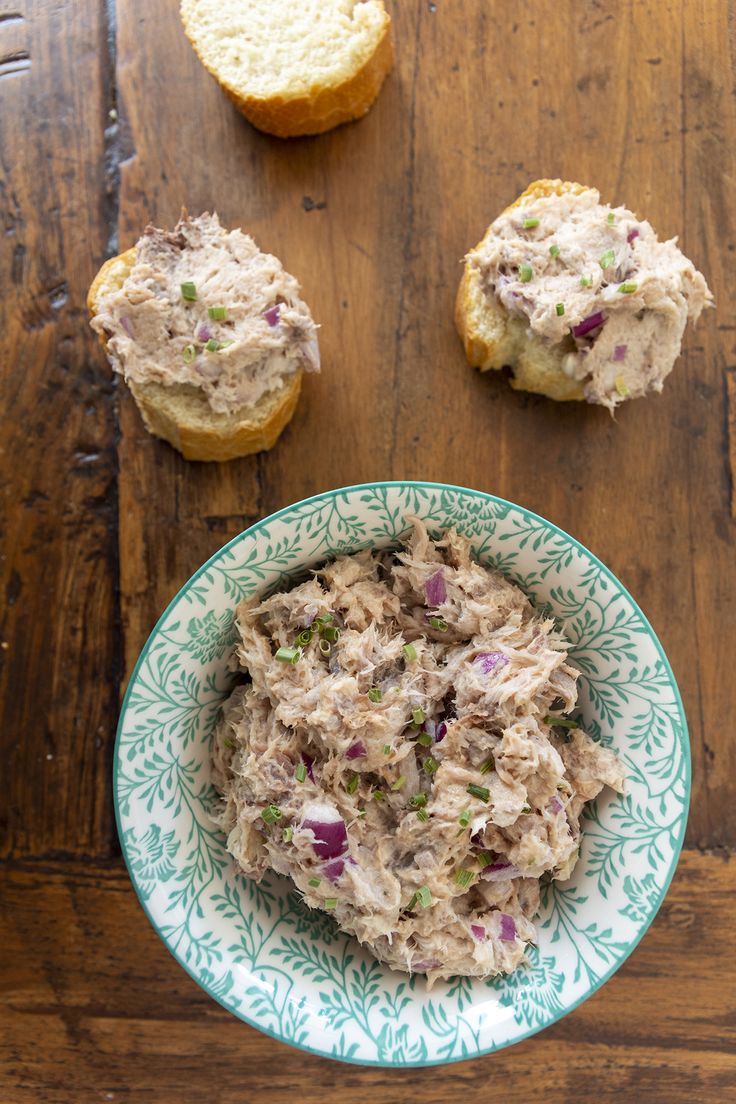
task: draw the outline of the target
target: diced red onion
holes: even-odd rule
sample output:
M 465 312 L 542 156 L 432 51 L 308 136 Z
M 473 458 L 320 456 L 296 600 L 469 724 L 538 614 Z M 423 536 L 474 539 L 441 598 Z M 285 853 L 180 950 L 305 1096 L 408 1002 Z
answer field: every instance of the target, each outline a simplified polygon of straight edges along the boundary
M 344 871 L 345 861 L 343 858 L 337 858 L 327 863 L 323 868 L 325 876 L 332 882 L 337 881 Z
M 321 360 L 318 343 L 316 339 L 312 339 L 302 346 L 302 351 L 306 370 L 318 372 L 321 366 Z
M 445 581 L 442 569 L 439 569 L 427 579 L 424 585 L 425 595 L 427 605 L 433 607 L 438 607 L 446 601 L 447 594 Z
M 640 234 L 639 229 L 635 227 L 631 230 L 627 236 L 627 241 L 630 245 Z
M 488 934 L 486 928 L 480 925 L 471 924 L 471 931 L 473 935 L 478 941 L 482 941 L 486 939 Z
M 497 652 L 492 652 L 488 653 L 480 653 L 474 658 L 473 663 L 482 670 L 484 674 L 490 674 L 495 670 L 508 664 L 508 659 L 503 653 Z
M 572 328 L 572 334 L 576 339 L 584 336 L 603 325 L 606 319 L 605 315 L 601 310 L 588 316 L 584 319 L 576 326 Z
M 439 960 L 433 959 L 429 960 L 423 960 L 412 964 L 411 969 L 413 971 L 420 971 L 422 972 L 441 968 L 442 964 Z
M 511 942 L 515 941 L 517 932 L 514 918 L 507 914 L 501 913 L 499 918 L 500 922 L 500 938 L 502 941 Z
M 435 722 L 429 719 L 426 719 L 423 724 L 423 730 L 429 735 L 436 741 L 436 726 Z
M 133 338 L 134 336 L 132 325 L 130 318 L 126 316 L 121 316 L 120 319 L 121 326 L 129 337 Z
M 627 352 L 628 346 L 625 344 L 621 345 L 616 345 L 614 351 L 613 355 L 611 359 L 616 362 L 620 362 L 626 359 Z
M 346 752 L 346 758 L 349 760 L 353 760 L 366 757 L 366 749 L 362 741 L 357 741 L 350 745 Z
M 558 813 L 562 811 L 564 807 L 562 801 L 555 794 L 550 800 L 548 804 L 548 809 L 554 813 Z
M 315 803 L 310 807 L 313 815 L 305 818 L 302 823 L 302 828 L 312 831 L 315 837 L 315 841 L 312 845 L 316 855 L 323 859 L 335 859 L 342 855 L 347 848 L 347 831 L 344 821 L 337 811 L 329 806 Z
M 435 742 L 438 743 L 442 741 L 447 734 L 448 727 L 446 722 L 442 721 L 436 726 L 435 735 Z
M 521 875 L 519 868 L 512 864 L 503 862 L 496 862 L 489 865 L 482 870 L 481 875 L 485 880 L 496 883 L 510 880 Z
M 269 326 L 274 327 L 278 325 L 280 313 L 280 305 L 276 304 L 262 313 Z
M 195 334 L 196 340 L 201 343 L 205 343 L 212 338 L 212 333 L 209 327 L 206 323 L 200 323 Z
M 315 779 L 314 780 L 313 768 L 314 758 L 305 753 L 302 753 L 301 758 L 307 769 L 307 773 L 310 780 L 314 783 Z

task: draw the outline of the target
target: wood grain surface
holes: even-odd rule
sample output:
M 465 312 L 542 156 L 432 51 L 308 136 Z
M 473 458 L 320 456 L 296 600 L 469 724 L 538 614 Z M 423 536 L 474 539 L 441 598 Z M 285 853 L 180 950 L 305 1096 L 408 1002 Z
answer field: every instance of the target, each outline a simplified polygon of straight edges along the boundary
M 364 1101 L 449 1101 L 466 1092 L 481 1100 L 527 1101 L 535 1092 L 558 1100 L 736 1101 L 736 967 L 733 960 L 736 741 L 733 737 L 736 576 L 736 327 L 732 310 L 736 244 L 735 8 L 728 0 L 476 0 L 391 2 L 398 64 L 366 119 L 315 139 L 281 142 L 250 129 L 198 63 L 181 30 L 174 0 L 0 0 L 0 479 L 3 545 L 0 566 L 1 820 L 0 1103 L 82 1104 L 94 1101 Z M 210 553 L 252 521 L 310 493 L 354 482 L 407 476 L 458 483 L 499 494 L 545 515 L 591 547 L 629 587 L 662 639 L 683 693 L 693 749 L 693 799 L 684 857 L 662 912 L 627 964 L 594 998 L 542 1035 L 486 1059 L 407 1074 L 342 1066 L 294 1052 L 227 1016 L 176 966 L 147 924 L 119 859 L 109 781 L 119 698 L 140 647 L 169 598 Z M 681 245 L 709 280 L 719 306 L 688 334 L 683 355 L 661 396 L 624 405 L 613 421 L 605 411 L 522 394 L 467 369 L 451 318 L 461 259 L 498 211 L 539 176 L 560 176 L 596 185 L 606 200 L 628 205 Z M 145 432 L 127 390 L 116 383 L 86 322 L 85 290 L 104 257 L 134 242 L 147 221 L 171 226 L 182 209 L 216 209 L 226 224 L 241 225 L 297 275 L 321 328 L 323 375 L 307 380 L 295 419 L 274 451 L 224 465 L 191 464 Z

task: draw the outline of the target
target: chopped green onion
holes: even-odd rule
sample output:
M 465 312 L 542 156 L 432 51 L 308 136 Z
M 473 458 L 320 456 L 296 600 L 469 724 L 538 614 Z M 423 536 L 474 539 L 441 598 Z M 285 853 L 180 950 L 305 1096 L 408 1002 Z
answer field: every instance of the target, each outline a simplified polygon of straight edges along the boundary
M 370 701 L 374 703 L 379 703 L 382 699 L 382 691 L 377 688 L 371 688 L 368 692 L 367 696 Z
M 620 285 L 618 289 L 619 293 L 626 294 L 631 294 L 637 291 L 638 288 L 638 284 L 634 282 L 625 282 Z
M 621 397 L 625 398 L 631 393 L 622 376 L 617 376 L 615 382 L 616 391 Z
M 480 769 L 480 774 L 486 774 L 490 772 L 495 769 L 495 761 L 492 755 L 481 764 Z
M 470 809 L 466 809 L 459 815 L 458 822 L 462 828 L 468 827 L 471 817 Z
M 601 269 L 605 270 L 613 265 L 615 261 L 615 251 L 611 249 L 607 251 L 600 257 L 599 262 Z
M 318 887 L 322 880 L 318 877 L 310 878 L 308 884 L 313 887 Z
M 280 647 L 275 654 L 275 659 L 280 662 L 289 663 L 293 665 L 297 663 L 300 657 L 300 649 L 298 648 Z
M 430 891 L 427 886 L 421 886 L 416 892 L 416 897 L 419 903 L 425 908 L 429 907 L 432 903 L 432 899 Z
M 319 649 L 322 655 L 329 656 L 331 652 L 331 646 L 329 642 L 320 638 L 319 645 Z
M 192 282 L 185 282 L 180 285 L 181 294 L 183 299 L 189 301 L 197 301 L 197 293 L 195 284 Z
M 306 780 L 307 774 L 307 768 L 304 762 L 300 762 L 296 768 L 295 775 L 298 782 L 302 783 Z
M 407 643 L 402 646 L 402 651 L 407 661 L 414 661 L 417 657 L 417 653 L 415 648 L 413 644 Z
M 260 815 L 265 823 L 270 825 L 275 823 L 281 819 L 282 813 L 278 806 L 270 804 L 262 810 Z
M 421 746 L 428 747 L 432 746 L 433 740 L 429 733 L 422 731 L 417 735 L 417 741 Z
M 325 909 L 333 909 L 337 907 L 338 902 L 338 898 L 328 898 L 323 901 L 322 906 Z
M 234 741 L 229 738 L 225 738 L 223 741 L 224 746 L 230 749 L 235 749 L 236 745 Z
M 520 282 L 525 283 L 531 281 L 533 274 L 532 266 L 528 263 L 524 263 L 519 266 L 518 273 Z
M 377 802 L 381 802 L 384 798 L 384 794 L 382 790 L 377 789 L 373 791 L 372 796 Z
M 558 303 L 555 308 L 557 316 L 563 316 L 565 313 L 565 308 L 563 303 Z
M 207 341 L 205 345 L 205 349 L 210 352 L 218 351 L 220 347 L 220 343 L 216 339 L 212 338 Z
M 488 788 L 479 786 L 474 784 L 469 784 L 467 787 L 467 792 L 471 795 L 486 803 L 488 803 L 490 799 L 490 792 Z
M 418 726 L 424 722 L 426 716 L 424 712 L 421 708 L 417 707 L 412 709 L 412 715 L 413 723 Z
M 562 716 L 549 715 L 544 718 L 544 723 L 553 726 L 562 727 L 572 729 L 577 729 L 579 726 L 578 722 L 574 719 Z
M 312 631 L 309 629 L 305 629 L 296 636 L 295 644 L 300 647 L 306 647 L 311 642 L 313 635 Z
M 427 795 L 423 793 L 415 793 L 410 799 L 409 804 L 414 808 L 421 808 L 427 805 Z
M 359 783 L 359 776 L 357 773 L 353 773 L 349 779 L 345 786 L 346 792 L 349 794 L 353 794 L 357 790 Z
M 383 753 L 386 757 L 387 756 L 391 755 L 393 749 L 392 748 L 390 744 L 386 744 L 384 745 L 383 746 Z
M 193 362 L 197 354 L 196 346 L 192 344 L 189 344 L 184 347 L 183 354 L 184 363 L 189 364 Z
M 439 764 L 432 756 L 428 756 L 425 760 L 423 765 L 425 770 L 430 774 L 434 774 L 439 768 Z
M 549 247 L 549 252 L 552 257 L 556 257 L 560 254 L 560 249 L 558 245 L 554 244 Z
M 294 830 L 292 825 L 284 828 L 282 834 L 283 842 L 288 843 L 292 842 Z
M 489 852 L 484 850 L 479 852 L 476 856 L 476 860 L 482 868 L 484 868 L 489 865 L 493 862 L 493 855 Z
M 607 217 L 607 221 L 609 225 L 613 225 L 615 222 L 615 217 L 616 219 L 615 213 L 612 211 L 608 213 Z
M 234 344 L 234 339 L 226 339 L 219 342 L 220 351 L 221 350 L 226 348 Z
M 527 804 L 526 804 L 522 807 L 521 811 L 523 814 L 527 814 L 532 812 L 532 811 L 531 807 Z
M 539 224 L 539 219 L 534 217 L 524 219 L 522 224 L 524 229 L 529 229 L 537 227 Z
M 337 627 L 329 626 L 325 626 L 320 629 L 320 634 L 321 638 L 330 642 L 335 642 L 339 639 L 340 631 Z
M 448 632 L 448 624 L 445 619 L 438 617 L 432 617 L 430 620 L 430 626 L 437 631 L 442 632 Z
M 592 277 L 589 275 L 583 275 L 580 279 L 580 286 L 587 287 L 592 285 Z
M 221 306 L 208 307 L 208 315 L 211 320 L 220 321 L 225 320 L 227 316 L 226 308 Z
M 475 876 L 473 872 L 463 868 L 457 870 L 455 877 L 455 882 L 463 888 L 467 888 Z
M 366 810 L 364 809 L 357 813 L 357 817 L 362 819 L 366 817 Z
M 327 615 L 322 615 L 315 618 L 314 622 L 319 625 L 326 625 L 330 623 L 333 619 L 333 615 L 329 614 Z
M 416 814 L 417 818 L 422 822 L 428 822 L 429 818 L 429 813 L 424 809 L 417 809 Z
M 391 786 L 391 791 L 398 791 L 403 787 L 407 780 L 405 776 L 400 776 Z

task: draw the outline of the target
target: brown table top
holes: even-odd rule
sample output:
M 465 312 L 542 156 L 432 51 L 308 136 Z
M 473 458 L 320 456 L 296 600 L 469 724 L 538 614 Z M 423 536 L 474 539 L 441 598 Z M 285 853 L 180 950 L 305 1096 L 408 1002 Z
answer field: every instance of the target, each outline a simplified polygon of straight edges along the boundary
M 724 1101 L 736 1099 L 733 845 L 736 840 L 734 702 L 736 381 L 733 310 L 736 196 L 733 7 L 724 0 L 576 0 L 391 2 L 398 65 L 366 119 L 316 139 L 282 142 L 251 130 L 199 64 L 180 29 L 176 1 L 0 0 L 0 216 L 3 554 L 0 560 L 2 743 L 0 1098 L 3 1102 L 182 1101 L 449 1101 L 461 1096 L 526 1102 L 536 1091 L 560 1100 Z M 652 928 L 624 967 L 588 1002 L 540 1035 L 485 1059 L 407 1074 L 339 1065 L 291 1050 L 237 1021 L 200 991 L 168 954 L 143 916 L 125 872 L 115 832 L 110 779 L 119 700 L 138 651 L 167 600 L 211 552 L 255 519 L 311 493 L 347 483 L 403 477 L 454 482 L 499 494 L 541 513 L 579 538 L 611 567 L 642 605 L 665 646 L 682 690 L 691 732 L 695 784 L 685 851 L 670 893 Z M 531 180 L 547 175 L 587 182 L 651 220 L 662 236 L 675 236 L 709 281 L 720 307 L 688 332 L 683 356 L 661 396 L 627 404 L 613 421 L 603 409 L 527 396 L 467 368 L 451 317 L 461 258 L 497 213 Z M 241 225 L 298 276 L 321 327 L 323 375 L 308 379 L 295 420 L 273 452 L 225 465 L 190 464 L 145 432 L 127 389 L 114 380 L 86 319 L 85 291 L 104 257 L 134 242 L 147 221 L 171 226 L 184 203 L 193 212 L 216 208 L 226 224 Z

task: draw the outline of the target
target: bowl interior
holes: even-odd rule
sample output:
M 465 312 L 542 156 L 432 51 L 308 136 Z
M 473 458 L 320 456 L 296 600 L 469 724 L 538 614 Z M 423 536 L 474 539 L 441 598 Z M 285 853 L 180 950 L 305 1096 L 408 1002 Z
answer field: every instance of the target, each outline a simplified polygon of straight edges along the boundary
M 131 678 L 119 724 L 114 787 L 120 837 L 132 880 L 150 920 L 172 953 L 206 991 L 236 1015 L 279 1039 L 326 1056 L 383 1065 L 422 1065 L 457 1060 L 494 1050 L 542 1029 L 589 996 L 626 958 L 651 922 L 672 876 L 682 842 L 689 799 L 689 745 L 679 693 L 662 648 L 640 610 L 615 577 L 582 546 L 548 522 L 519 507 L 480 492 L 433 484 L 387 482 L 329 492 L 283 510 L 241 534 L 208 561 L 176 596 L 150 636 Z M 414 513 L 436 531 L 454 525 L 470 538 L 479 560 L 497 566 L 562 623 L 580 672 L 579 708 L 591 735 L 616 749 L 627 767 L 627 794 L 605 794 L 588 808 L 579 863 L 570 882 L 545 888 L 537 924 L 539 941 L 526 966 L 509 977 L 486 982 L 461 978 L 427 989 L 424 980 L 389 971 L 338 930 L 328 916 L 306 908 L 287 880 L 271 875 L 258 886 L 234 870 L 222 836 L 209 819 L 216 796 L 210 783 L 209 745 L 219 708 L 232 683 L 226 664 L 234 641 L 233 610 L 242 597 L 289 584 L 307 568 L 340 553 L 398 543 Z

